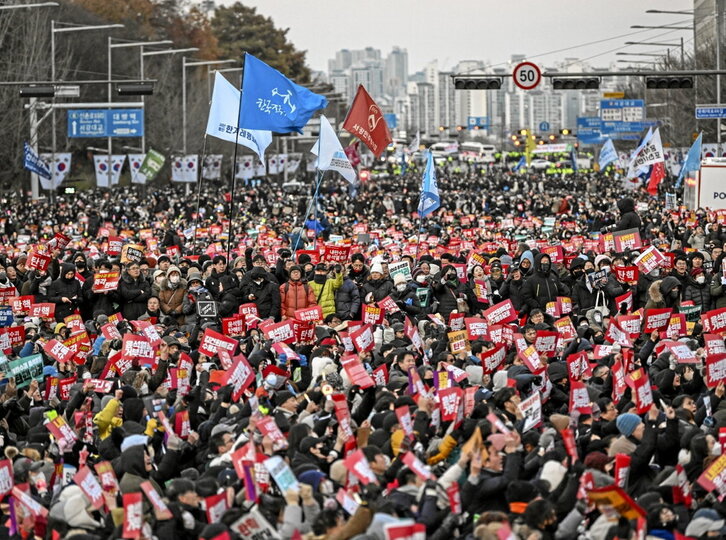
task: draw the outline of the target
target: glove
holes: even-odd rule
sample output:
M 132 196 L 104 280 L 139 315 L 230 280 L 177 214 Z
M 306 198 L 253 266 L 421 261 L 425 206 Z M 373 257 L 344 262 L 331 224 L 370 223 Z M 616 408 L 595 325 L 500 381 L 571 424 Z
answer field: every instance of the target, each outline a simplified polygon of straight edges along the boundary
M 307 356 L 301 354 L 297 355 L 300 357 L 299 364 L 302 367 L 306 367 L 308 364 Z

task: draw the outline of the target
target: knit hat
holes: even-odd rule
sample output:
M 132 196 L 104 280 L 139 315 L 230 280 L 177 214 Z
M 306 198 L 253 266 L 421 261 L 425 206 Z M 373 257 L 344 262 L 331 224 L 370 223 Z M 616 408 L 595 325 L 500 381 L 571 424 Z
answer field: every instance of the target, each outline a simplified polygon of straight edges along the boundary
M 618 416 L 616 420 L 616 425 L 621 434 L 627 437 L 631 436 L 635 430 L 642 421 L 640 417 L 634 414 L 630 413 L 626 413 Z
M 493 377 L 493 392 L 496 392 L 501 389 L 507 386 L 507 380 L 508 376 L 506 371 L 497 371 Z
M 404 275 L 402 274 L 396 274 L 393 280 L 394 286 L 396 286 L 400 284 L 404 284 L 406 283 L 406 279 Z
M 560 362 L 554 362 L 548 366 L 547 371 L 548 376 L 551 382 L 555 383 L 556 382 L 568 378 L 567 368 L 564 363 Z
M 275 404 L 276 406 L 280 406 L 286 402 L 290 398 L 294 397 L 292 393 L 288 391 L 280 391 L 275 394 Z
M 549 417 L 549 421 L 558 432 L 562 431 L 568 427 L 571 419 L 567 416 L 559 414 L 554 414 Z
M 611 263 L 611 260 L 607 255 L 601 254 L 595 258 L 595 267 L 599 267 L 602 262 L 607 261 L 607 263 Z
M 688 525 L 685 532 L 686 536 L 698 538 L 709 532 L 715 532 L 720 531 L 724 528 L 725 521 L 716 510 L 709 508 L 702 508 L 695 512 L 692 519 Z
M 371 266 L 370 271 L 371 274 L 376 273 L 383 274 L 383 268 L 381 263 L 377 262 Z
M 568 470 L 560 463 L 551 459 L 545 463 L 541 472 L 540 479 L 548 482 L 550 486 L 550 492 L 555 491 L 562 481 Z

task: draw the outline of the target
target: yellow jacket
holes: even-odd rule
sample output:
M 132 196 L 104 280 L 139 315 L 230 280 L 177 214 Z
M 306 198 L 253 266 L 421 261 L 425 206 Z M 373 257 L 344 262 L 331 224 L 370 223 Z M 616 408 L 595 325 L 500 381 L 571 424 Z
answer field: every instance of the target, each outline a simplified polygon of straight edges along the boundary
M 122 418 L 116 416 L 118 409 L 121 404 L 117 399 L 112 398 L 107 404 L 93 419 L 95 425 L 98 426 L 100 439 L 102 440 L 108 437 L 114 427 L 120 427 L 123 422 Z

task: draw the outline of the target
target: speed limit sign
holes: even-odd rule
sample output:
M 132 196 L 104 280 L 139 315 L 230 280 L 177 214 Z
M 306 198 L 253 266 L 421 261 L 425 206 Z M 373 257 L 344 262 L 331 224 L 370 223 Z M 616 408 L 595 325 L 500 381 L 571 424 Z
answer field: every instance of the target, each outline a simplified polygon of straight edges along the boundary
M 524 90 L 531 90 L 538 86 L 541 81 L 541 72 L 538 66 L 530 62 L 521 62 L 513 69 L 513 79 L 515 84 L 520 88 Z

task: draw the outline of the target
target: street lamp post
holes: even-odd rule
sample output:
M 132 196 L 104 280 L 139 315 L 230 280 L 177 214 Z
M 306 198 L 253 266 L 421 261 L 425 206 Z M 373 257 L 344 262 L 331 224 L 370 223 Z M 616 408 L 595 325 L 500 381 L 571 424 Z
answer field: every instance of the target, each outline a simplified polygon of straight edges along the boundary
M 51 20 L 51 79 L 55 85 L 56 80 L 55 63 L 55 34 L 60 33 L 77 32 L 98 30 L 124 28 L 123 24 L 84 25 L 69 23 L 62 23 Z M 56 116 L 54 107 L 52 114 L 52 150 L 51 167 L 54 167 L 56 148 Z M 66 26 L 58 27 L 59 24 L 62 24 Z M 51 175 L 51 183 L 53 176 Z M 112 78 L 109 75 L 109 80 Z

